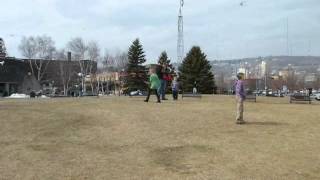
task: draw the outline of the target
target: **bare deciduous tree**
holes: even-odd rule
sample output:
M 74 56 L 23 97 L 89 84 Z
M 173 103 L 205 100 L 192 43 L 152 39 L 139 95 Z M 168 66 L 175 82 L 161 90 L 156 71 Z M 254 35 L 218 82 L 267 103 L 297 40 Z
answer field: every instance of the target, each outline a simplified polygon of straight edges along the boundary
M 94 92 L 94 83 L 96 80 L 96 75 L 93 71 L 94 65 L 97 64 L 98 61 L 100 57 L 100 49 L 98 43 L 95 41 L 91 41 L 90 43 L 89 41 L 87 48 L 89 61 L 89 66 L 87 66 L 87 68 L 86 72 L 89 72 L 90 77 L 90 81 L 91 87 L 92 92 Z M 94 71 L 95 73 L 96 71 L 96 70 Z
M 103 70 L 105 71 L 109 71 L 111 68 L 112 66 L 114 69 L 115 65 L 115 58 L 112 54 L 111 55 L 107 49 L 106 49 L 104 54 L 103 61 Z
M 63 94 L 66 95 L 67 95 L 69 89 L 69 85 L 71 80 L 70 63 L 70 62 L 66 60 L 68 60 L 67 55 L 67 51 L 66 53 L 65 49 L 60 49 L 62 50 L 57 50 L 54 56 L 56 60 L 59 60 L 59 73 L 60 77 L 63 87 Z
M 104 55 L 102 62 L 103 60 L 103 71 L 109 73 L 109 72 L 113 72 L 113 73 L 122 71 L 125 69 L 126 69 L 128 62 L 128 57 L 127 53 L 119 51 L 114 55 L 112 54 L 106 49 Z M 107 89 L 109 89 L 109 81 L 107 81 Z
M 19 49 L 22 55 L 23 56 L 27 58 L 28 58 L 29 64 L 31 71 L 32 74 L 34 74 L 34 72 L 31 59 L 32 59 L 36 58 L 37 52 L 37 45 L 36 40 L 35 38 L 31 36 L 32 37 L 23 37 L 19 46 Z
M 87 51 L 88 48 L 86 44 L 82 38 L 78 37 L 77 37 L 70 40 L 67 45 L 68 50 L 71 51 L 73 56 L 75 60 L 79 62 L 80 70 L 82 72 L 79 72 L 81 76 L 81 81 L 83 94 L 84 93 L 86 92 L 85 79 L 87 73 L 85 65 L 85 61 L 82 61 L 85 59 L 85 55 Z
M 115 57 L 115 63 L 117 67 L 118 70 L 121 70 L 126 69 L 126 68 L 128 64 L 128 54 L 125 52 L 118 52 Z
M 67 47 L 70 51 L 71 51 L 73 56 L 74 56 L 74 59 L 79 60 L 83 60 L 85 58 L 85 54 L 88 48 L 87 48 L 86 44 L 82 38 L 78 37 L 72 39 L 68 42 Z
M 105 70 L 121 71 L 121 70 L 125 69 L 128 63 L 128 56 L 126 52 L 118 52 L 114 55 L 110 54 L 108 50 L 105 50 L 105 53 L 103 59 L 103 65 Z
M 105 51 L 103 59 L 102 57 L 103 65 L 103 71 L 107 73 L 107 74 L 112 71 L 115 70 L 115 57 L 111 54 L 109 52 L 106 48 Z M 109 79 L 107 79 L 106 83 L 106 88 L 108 95 L 109 93 Z M 104 86 L 105 81 L 106 79 L 104 78 L 103 77 L 102 88 L 103 93 L 105 93 Z
M 36 38 L 37 46 L 37 58 L 39 59 L 38 61 L 34 61 L 34 64 L 37 70 L 37 77 L 38 81 L 40 81 L 45 73 L 49 63 L 51 62 L 47 60 L 52 60 L 53 56 L 54 53 L 56 49 L 55 47 L 55 43 L 52 39 L 51 37 L 44 35 L 43 36 L 39 36 Z M 46 60 L 48 61 L 45 61 Z
M 29 63 L 32 74 L 36 76 L 37 80 L 40 81 L 45 73 L 48 65 L 53 57 L 56 48 L 55 47 L 55 43 L 52 39 L 51 37 L 44 35 L 43 36 L 39 36 L 35 37 L 31 36 L 27 38 L 28 37 L 23 37 L 19 46 L 19 50 L 21 51 L 22 55 L 29 59 Z M 38 60 L 31 60 L 32 58 L 36 58 Z

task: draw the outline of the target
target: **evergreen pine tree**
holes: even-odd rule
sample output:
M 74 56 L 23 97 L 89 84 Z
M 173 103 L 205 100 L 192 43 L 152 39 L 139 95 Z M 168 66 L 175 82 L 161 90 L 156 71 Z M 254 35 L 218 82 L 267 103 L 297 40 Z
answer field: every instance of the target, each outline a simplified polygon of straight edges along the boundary
M 174 72 L 174 68 L 172 64 L 171 65 L 171 60 L 169 59 L 166 51 L 163 51 L 160 56 L 158 62 L 159 65 L 162 66 L 166 65 L 167 67 L 168 72 L 171 74 L 175 73 Z
M 182 87 L 185 92 L 192 92 L 193 87 L 195 82 L 197 83 L 197 88 L 198 92 L 206 94 L 212 94 L 214 91 L 215 85 L 214 76 L 211 71 L 211 66 L 208 61 L 206 55 L 201 51 L 200 47 L 196 46 L 194 46 L 189 52 L 184 60 L 182 64 L 179 68 L 179 79 L 182 84 Z
M 126 75 L 124 87 L 128 92 L 135 90 L 146 90 L 147 86 L 146 82 L 147 80 L 147 71 L 144 65 L 142 65 L 146 62 L 145 55 L 143 49 L 143 47 L 140 42 L 137 38 L 132 44 L 129 49 L 128 54 L 128 64 L 126 69 L 127 77 Z

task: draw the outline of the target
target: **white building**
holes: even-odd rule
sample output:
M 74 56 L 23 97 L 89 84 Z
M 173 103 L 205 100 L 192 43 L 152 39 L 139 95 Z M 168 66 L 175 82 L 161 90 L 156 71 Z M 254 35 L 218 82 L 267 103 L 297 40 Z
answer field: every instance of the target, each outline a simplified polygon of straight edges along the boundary
M 267 72 L 267 63 L 264 61 L 262 61 L 260 65 L 260 74 L 259 77 L 260 75 L 259 79 L 260 78 L 266 77 L 265 76 Z

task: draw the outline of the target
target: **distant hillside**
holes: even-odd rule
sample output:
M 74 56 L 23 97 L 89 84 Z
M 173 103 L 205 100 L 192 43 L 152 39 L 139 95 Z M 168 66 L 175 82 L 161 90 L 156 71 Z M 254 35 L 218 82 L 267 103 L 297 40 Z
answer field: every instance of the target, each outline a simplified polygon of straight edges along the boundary
M 224 63 L 233 64 L 237 64 L 241 62 L 243 62 L 254 63 L 258 61 L 265 61 L 271 63 L 273 64 L 271 65 L 286 66 L 289 64 L 296 66 L 316 65 L 320 65 L 320 57 L 314 56 L 270 56 L 268 57 L 264 57 L 250 58 L 238 59 L 230 60 L 226 60 L 212 61 L 213 64 L 219 64 Z
M 250 71 L 254 73 L 259 73 L 259 66 L 263 60 L 267 63 L 268 71 L 275 74 L 282 70 L 289 68 L 289 66 L 297 73 L 304 75 L 307 73 L 320 73 L 320 57 L 308 56 L 268 56 L 270 57 L 247 58 L 241 59 L 231 60 L 211 61 L 212 69 L 214 74 L 218 77 L 230 77 L 234 76 L 236 72 L 238 72 L 239 68 L 245 66 Z

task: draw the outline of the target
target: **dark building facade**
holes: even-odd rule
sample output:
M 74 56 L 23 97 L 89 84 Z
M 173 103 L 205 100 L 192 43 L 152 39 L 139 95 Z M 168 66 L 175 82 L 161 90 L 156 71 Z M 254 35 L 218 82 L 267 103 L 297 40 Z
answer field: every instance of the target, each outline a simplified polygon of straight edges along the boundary
M 50 89 L 54 89 L 58 92 L 67 91 L 68 94 L 76 85 L 78 88 L 81 84 L 81 77 L 78 75 L 82 72 L 86 72 L 84 76 L 92 75 L 91 76 L 95 74 L 97 70 L 97 63 L 92 61 L 87 60 L 81 61 L 81 66 L 79 61 L 45 60 L 40 60 L 32 59 L 33 60 L 2 57 L 0 60 L 1 64 L 0 65 L 0 96 L 8 96 L 14 93 L 30 94 L 30 92 L 37 92 L 41 90 L 46 94 L 48 94 Z M 37 65 L 41 61 L 42 65 L 41 71 L 37 70 Z M 41 77 L 40 79 L 37 72 L 41 72 Z
M 23 82 L 25 81 L 23 80 L 27 80 L 28 74 L 28 69 L 24 61 L 20 60 L 16 60 L 12 58 L 0 58 L 0 62 L 2 62 L 2 65 L 0 65 L 0 96 L 7 96 L 13 93 L 22 92 L 23 90 L 23 84 L 28 84 Z M 29 88 L 33 89 L 33 86 Z

